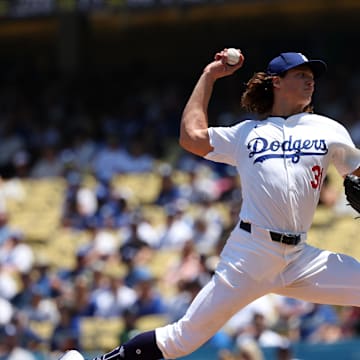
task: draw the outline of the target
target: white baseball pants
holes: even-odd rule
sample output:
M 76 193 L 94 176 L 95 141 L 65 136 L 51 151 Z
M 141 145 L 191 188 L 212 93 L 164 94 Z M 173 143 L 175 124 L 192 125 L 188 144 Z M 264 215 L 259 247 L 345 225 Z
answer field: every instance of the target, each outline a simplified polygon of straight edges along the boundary
M 175 359 L 192 353 L 214 335 L 232 316 L 249 303 L 266 294 L 273 293 L 316 303 L 350 306 L 360 306 L 360 262 L 349 256 L 318 249 L 305 243 L 305 234 L 304 241 L 295 246 L 287 245 L 272 241 L 267 230 L 252 226 L 252 232 L 248 233 L 238 227 L 233 230 L 222 252 L 220 262 L 212 279 L 199 293 L 182 319 L 175 323 L 156 329 L 157 344 L 161 350 L 165 359 Z

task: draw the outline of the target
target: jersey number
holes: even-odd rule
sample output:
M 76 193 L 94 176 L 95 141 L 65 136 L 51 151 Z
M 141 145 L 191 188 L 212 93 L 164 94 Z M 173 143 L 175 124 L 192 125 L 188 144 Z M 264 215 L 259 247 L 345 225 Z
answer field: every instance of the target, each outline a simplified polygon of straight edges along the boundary
M 323 171 L 323 167 L 322 169 L 319 165 L 315 165 L 311 169 L 314 175 L 313 181 L 312 179 L 311 181 L 311 185 L 313 189 L 320 189 L 322 183 Z

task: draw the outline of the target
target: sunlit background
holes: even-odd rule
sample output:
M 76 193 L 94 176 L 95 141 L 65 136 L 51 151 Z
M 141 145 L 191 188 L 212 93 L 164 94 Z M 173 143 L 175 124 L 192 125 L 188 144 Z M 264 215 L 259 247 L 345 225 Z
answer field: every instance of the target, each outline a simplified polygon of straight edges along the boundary
M 264 70 L 270 59 L 285 51 L 300 51 L 308 57 L 327 61 L 328 73 L 316 83 L 315 110 L 340 122 L 348 128 L 356 145 L 360 147 L 360 84 L 359 39 L 360 0 L 245 0 L 241 1 L 201 0 L 0 0 L 0 359 L 57 359 L 66 349 L 79 348 L 88 358 L 111 349 L 137 333 L 178 319 L 215 269 L 223 243 L 236 222 L 241 203 L 241 186 L 231 167 L 207 162 L 182 151 L 177 142 L 181 112 L 201 72 L 217 51 L 227 47 L 240 48 L 245 56 L 245 66 L 232 77 L 222 79 L 216 84 L 209 111 L 210 125 L 231 125 L 249 116 L 240 107 L 240 97 L 245 83 L 254 72 Z M 353 307 L 336 307 L 307 303 L 270 294 L 249 305 L 232 319 L 204 346 L 186 359 L 191 360 L 269 360 L 298 358 L 303 360 L 360 359 L 360 309 Z M 344 198 L 341 178 L 331 167 L 323 186 L 321 198 L 309 236 L 309 242 L 317 246 L 353 255 L 360 260 L 360 224 Z

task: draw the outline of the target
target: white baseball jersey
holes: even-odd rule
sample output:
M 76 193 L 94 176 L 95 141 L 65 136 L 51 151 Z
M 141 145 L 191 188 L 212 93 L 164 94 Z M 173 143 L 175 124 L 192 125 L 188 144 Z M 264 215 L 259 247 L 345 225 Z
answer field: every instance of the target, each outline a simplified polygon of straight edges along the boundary
M 231 127 L 215 127 L 209 128 L 210 143 L 215 149 L 206 156 L 207 159 L 236 166 L 240 175 L 243 198 L 243 203 L 240 215 L 241 219 L 267 229 L 282 232 L 305 233 L 310 227 L 319 198 L 322 181 L 332 160 L 340 174 L 344 175 L 356 169 L 360 163 L 360 151 L 356 156 L 352 156 L 355 147 L 346 129 L 341 125 L 333 120 L 323 116 L 306 113 L 302 113 L 291 116 L 286 119 L 279 117 L 271 117 L 260 121 L 248 120 Z
M 305 240 L 316 208 L 323 179 L 331 160 L 342 175 L 348 174 L 360 166 L 360 151 L 356 149 L 347 131 L 339 123 L 322 116 L 303 113 L 286 118 L 272 117 L 262 121 L 247 120 L 231 127 L 219 127 L 209 128 L 210 142 L 214 149 L 207 155 L 207 159 L 236 166 L 241 178 L 243 201 L 240 217 L 243 221 L 251 223 L 251 230 L 247 231 L 237 226 L 231 232 L 220 256 L 220 260 L 212 280 L 200 291 L 185 314 L 178 322 L 156 329 L 156 339 L 165 359 L 175 359 L 190 353 L 204 343 L 239 310 L 254 300 L 270 292 L 311 302 L 342 305 L 360 306 L 360 263 L 350 256 L 319 249 L 303 241 L 293 246 L 273 241 L 268 230 L 287 233 L 301 233 L 301 240 Z

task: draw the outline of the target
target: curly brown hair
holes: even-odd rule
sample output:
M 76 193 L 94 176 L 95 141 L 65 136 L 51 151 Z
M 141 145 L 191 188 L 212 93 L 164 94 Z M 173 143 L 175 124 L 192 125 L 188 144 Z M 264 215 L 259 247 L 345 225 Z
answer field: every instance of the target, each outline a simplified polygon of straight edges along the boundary
M 270 115 L 274 100 L 273 83 L 273 76 L 268 74 L 264 72 L 256 72 L 253 76 L 246 84 L 246 89 L 242 95 L 241 100 L 241 104 L 244 109 L 248 112 L 252 113 L 256 113 L 262 116 Z M 310 104 L 305 107 L 304 112 L 312 112 L 314 108 Z M 286 72 L 285 72 L 277 76 L 285 77 Z

